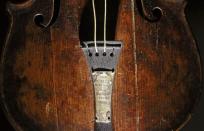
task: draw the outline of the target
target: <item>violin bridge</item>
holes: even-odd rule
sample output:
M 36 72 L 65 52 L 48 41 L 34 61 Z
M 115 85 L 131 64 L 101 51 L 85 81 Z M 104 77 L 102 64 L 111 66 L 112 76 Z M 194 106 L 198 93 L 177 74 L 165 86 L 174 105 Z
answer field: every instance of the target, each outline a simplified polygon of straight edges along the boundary
M 118 60 L 122 46 L 122 42 L 118 41 L 107 41 L 106 46 L 106 51 L 104 54 L 104 46 L 103 41 L 97 41 L 97 46 L 98 52 L 96 52 L 94 42 L 90 41 L 92 42 L 86 42 L 82 43 L 84 44 L 82 48 L 86 57 L 87 61 L 89 65 L 90 71 L 92 75 L 92 80 L 94 88 L 95 104 L 95 130 L 98 131 L 105 129 L 107 131 L 112 131 L 112 93 L 114 81 L 115 71 Z

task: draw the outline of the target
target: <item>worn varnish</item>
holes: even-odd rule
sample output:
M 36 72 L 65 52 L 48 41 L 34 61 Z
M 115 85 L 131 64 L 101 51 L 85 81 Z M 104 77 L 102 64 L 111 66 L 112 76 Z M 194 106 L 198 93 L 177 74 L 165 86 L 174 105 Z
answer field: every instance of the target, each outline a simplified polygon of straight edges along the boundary
M 94 130 L 94 98 L 93 87 L 89 70 L 85 57 L 81 48 L 81 41 L 79 36 L 81 17 L 84 10 L 89 0 L 61 0 L 59 15 L 51 26 L 44 28 L 37 26 L 33 19 L 36 14 L 43 14 L 45 25 L 52 18 L 53 6 L 53 0 L 29 0 L 18 3 L 9 3 L 7 8 L 10 15 L 11 23 L 10 27 L 1 57 L 1 99 L 6 115 L 15 129 L 21 131 L 90 131 Z M 116 40 L 120 40 L 124 43 L 117 68 L 112 100 L 113 124 L 114 131 L 166 131 L 177 130 L 191 115 L 193 109 L 200 95 L 202 82 L 202 77 L 201 64 L 197 47 L 189 28 L 184 13 L 186 4 L 186 0 L 157 0 L 153 1 L 145 0 L 145 6 L 147 13 L 151 13 L 152 6 L 159 6 L 162 10 L 162 15 L 161 19 L 155 22 L 147 21 L 141 13 L 138 0 L 120 0 L 118 14 L 116 30 Z

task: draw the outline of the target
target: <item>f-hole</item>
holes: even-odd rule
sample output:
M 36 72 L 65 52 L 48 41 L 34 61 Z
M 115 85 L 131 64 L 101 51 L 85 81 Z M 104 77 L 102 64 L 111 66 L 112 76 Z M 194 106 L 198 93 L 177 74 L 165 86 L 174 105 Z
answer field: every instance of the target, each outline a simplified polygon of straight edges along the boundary
M 81 43 L 84 41 L 93 41 L 94 39 L 94 20 L 92 4 L 92 0 L 89 0 L 86 5 L 82 14 L 80 26 L 80 30 L 79 35 Z M 115 34 L 117 21 L 118 15 L 118 11 L 120 0 L 107 0 L 107 36 L 107 40 L 114 40 L 115 38 Z M 95 0 L 95 4 L 97 20 L 97 40 L 103 40 L 104 34 L 104 0 Z
M 36 25 L 43 28 L 47 28 L 53 25 L 56 21 L 58 17 L 60 9 L 60 0 L 52 0 L 53 2 L 53 10 L 52 8 L 53 12 L 52 10 L 52 15 L 48 23 L 44 23 L 44 15 L 40 13 L 35 15 L 34 17 L 34 21 Z

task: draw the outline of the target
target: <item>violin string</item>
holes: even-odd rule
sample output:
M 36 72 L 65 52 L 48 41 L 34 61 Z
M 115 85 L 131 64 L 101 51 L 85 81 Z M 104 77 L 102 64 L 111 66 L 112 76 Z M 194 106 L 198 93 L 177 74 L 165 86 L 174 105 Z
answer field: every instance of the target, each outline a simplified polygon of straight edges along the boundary
M 95 4 L 95 0 L 92 0 L 93 11 L 94 17 L 94 41 L 95 49 L 96 53 L 98 53 L 97 42 L 97 22 L 96 13 Z
M 103 0 L 105 1 L 104 5 L 105 3 L 104 7 L 105 5 L 104 14 L 104 52 L 106 52 L 106 43 L 107 45 L 106 40 L 106 31 L 107 17 L 107 0 Z

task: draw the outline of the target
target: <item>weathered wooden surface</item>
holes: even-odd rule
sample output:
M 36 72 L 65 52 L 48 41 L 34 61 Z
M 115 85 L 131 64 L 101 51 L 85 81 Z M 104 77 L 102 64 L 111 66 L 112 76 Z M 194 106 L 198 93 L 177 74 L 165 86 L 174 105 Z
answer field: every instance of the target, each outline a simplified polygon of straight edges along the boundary
M 43 29 L 35 25 L 33 18 L 34 14 L 43 13 L 45 16 L 45 23 L 50 19 L 52 10 L 52 0 L 31 0 L 21 4 L 10 4 L 9 7 L 12 23 L 1 59 L 1 99 L 8 118 L 16 130 L 31 131 L 90 131 L 94 129 L 94 99 L 91 78 L 86 60 L 80 47 L 79 32 L 79 26 L 81 15 L 88 0 L 61 0 L 61 10 L 58 18 L 55 24 L 49 28 Z M 113 92 L 113 126 L 116 131 L 157 131 L 176 130 L 190 115 L 194 106 L 200 95 L 202 77 L 200 60 L 197 48 L 191 34 L 184 14 L 185 2 L 182 0 L 157 0 L 153 3 L 163 9 L 163 16 L 159 22 L 151 23 L 142 18 L 138 11 L 138 7 L 134 0 L 121 0 L 118 15 L 116 35 L 116 40 L 122 40 L 124 45 L 116 73 L 115 84 Z

